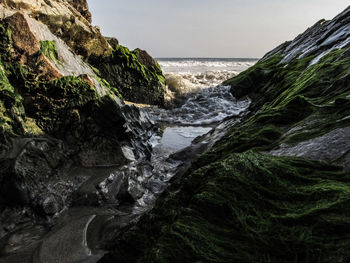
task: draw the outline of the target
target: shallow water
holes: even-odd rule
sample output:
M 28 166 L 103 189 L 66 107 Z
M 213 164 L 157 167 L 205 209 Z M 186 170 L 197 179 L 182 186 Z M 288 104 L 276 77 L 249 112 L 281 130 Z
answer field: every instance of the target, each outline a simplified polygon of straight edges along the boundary
M 209 127 L 205 127 L 183 126 L 169 126 L 164 129 L 162 134 L 155 139 L 155 143 L 153 149 L 156 153 L 159 148 L 163 152 L 172 153 L 182 149 L 188 147 L 195 138 L 204 134 L 208 132 L 213 128 Z
M 153 134 L 153 129 L 147 137 L 147 141 L 135 139 L 132 148 L 125 146 L 123 149 L 130 162 L 121 167 L 103 167 L 92 169 L 73 167 L 70 172 L 74 176 L 82 176 L 86 179 L 77 189 L 74 198 L 75 202 L 73 206 L 65 209 L 51 219 L 53 228 L 42 226 L 40 222 L 34 226 L 28 225 L 8 235 L 3 241 L 5 250 L 10 256 L 1 258 L 0 262 L 18 262 L 24 259 L 35 257 L 34 262 L 97 262 L 107 251 L 110 244 L 127 228 L 134 224 L 148 211 L 153 207 L 157 198 L 167 187 L 171 178 L 185 172 L 193 160 L 208 149 L 225 134 L 227 130 L 238 122 L 240 118 L 233 118 L 221 123 L 226 117 L 235 116 L 245 112 L 251 101 L 247 98 L 238 101 L 231 95 L 229 87 L 217 85 L 229 76 L 233 75 L 253 64 L 253 62 L 243 62 L 239 65 L 232 62 L 209 61 L 207 65 L 203 59 L 189 63 L 185 59 L 170 65 L 161 64 L 165 73 L 174 78 L 188 81 L 183 83 L 183 89 L 175 95 L 181 96 L 182 100 L 168 109 L 161 109 L 157 107 L 150 107 L 141 109 L 140 118 L 147 121 L 149 117 L 160 126 L 159 133 Z M 151 158 L 143 158 L 142 151 L 137 149 L 143 146 L 152 146 Z M 220 69 L 213 73 L 212 68 Z M 201 135 L 201 139 L 194 140 Z M 119 198 L 121 192 L 123 197 Z
M 250 102 L 249 98 L 244 98 L 240 100 L 236 100 L 232 95 L 230 91 L 230 87 L 219 85 L 226 79 L 233 77 L 256 63 L 256 59 L 209 59 L 201 58 L 197 59 L 193 58 L 163 58 L 158 60 L 167 79 L 167 86 L 168 92 L 175 102 L 169 109 L 164 109 L 157 107 L 152 107 L 145 109 L 155 121 L 163 124 L 162 133 L 153 138 L 153 144 L 155 151 L 170 154 L 189 146 L 195 138 L 208 132 L 217 124 L 229 116 L 237 116 L 248 108 Z

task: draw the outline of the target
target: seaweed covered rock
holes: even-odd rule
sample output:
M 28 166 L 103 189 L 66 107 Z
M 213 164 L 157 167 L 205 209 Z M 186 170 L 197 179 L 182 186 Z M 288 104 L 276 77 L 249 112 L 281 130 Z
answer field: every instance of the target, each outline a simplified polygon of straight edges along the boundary
M 107 257 L 100 262 L 113 262 L 117 257 L 119 262 L 194 262 L 316 262 L 348 261 L 349 235 L 347 219 L 349 199 L 349 175 L 340 168 L 317 162 L 312 162 L 304 159 L 285 157 L 274 157 L 249 151 L 241 154 L 228 154 L 221 161 L 211 163 L 198 169 L 175 183 L 149 216 L 145 217 L 137 226 L 132 228 L 118 239 L 113 256 Z
M 146 51 L 138 49 L 131 51 L 127 48 L 119 45 L 115 47 L 115 48 L 111 56 L 99 61 L 93 63 L 100 71 L 102 77 L 106 79 L 111 85 L 119 88 L 122 94 L 125 99 L 134 102 L 160 105 L 164 105 L 165 85 L 165 78 L 163 75 L 159 65 Z
M 349 132 L 350 100 L 350 77 L 349 8 L 331 21 L 321 21 L 291 42 L 286 42 L 268 54 L 253 67 L 224 83 L 231 86 L 233 94 L 238 97 L 249 95 L 252 100 L 251 112 L 229 130 L 225 136 L 195 162 L 187 173 L 173 179 L 172 184 L 159 200 L 151 212 L 127 231 L 116 237 L 111 246 L 114 250 L 99 262 L 311 262 L 349 262 L 350 234 L 349 214 L 350 200 Z
M 86 1 L 62 1 L 52 0 L 40 1 L 6 0 L 0 3 L 0 11 L 8 21 L 12 17 L 11 24 L 14 34 L 15 42 L 20 45 L 19 49 L 23 48 L 32 55 L 37 52 L 40 47 L 37 40 L 52 41 L 41 43 L 45 46 L 42 51 L 51 51 L 46 48 L 62 50 L 62 45 L 68 45 L 75 54 L 82 56 L 83 60 L 90 63 L 96 68 L 100 70 L 98 74 L 105 79 L 114 87 L 120 90 L 125 98 L 134 102 L 164 105 L 165 79 L 157 62 L 145 51 L 138 49 L 132 52 L 121 46 L 115 38 L 105 38 L 100 32 L 98 28 L 91 25 L 91 15 Z M 53 61 L 58 69 L 56 73 L 53 69 L 48 72 L 42 72 L 50 77 L 55 78 L 63 71 L 67 75 L 66 68 L 70 74 L 75 73 L 95 75 L 95 73 L 78 68 L 65 66 L 59 67 L 59 59 L 71 61 L 70 54 L 58 52 L 59 58 L 55 60 L 55 54 L 51 52 L 51 63 L 45 58 L 38 58 L 42 64 L 49 64 L 42 67 L 46 70 Z
M 39 246 L 38 240 L 43 238 L 61 212 L 71 206 L 81 206 L 88 205 L 96 207 L 104 203 L 134 202 L 137 197 L 135 193 L 138 186 L 136 179 L 140 176 L 136 167 L 133 174 L 123 172 L 115 173 L 116 167 L 133 166 L 139 160 L 146 164 L 150 157 L 151 146 L 148 142 L 155 129 L 154 123 L 142 112 L 135 107 L 125 105 L 118 90 L 96 74 L 94 69 L 71 50 L 65 42 L 52 33 L 46 25 L 32 18 L 25 12 L 8 12 L 0 22 L 0 215 L 0 262 L 16 262 L 29 259 Z M 83 233 L 85 225 L 79 225 Z M 43 262 L 48 262 L 44 256 Z
M 89 15 L 85 1 L 31 1 L 1 1 L 0 40 L 0 262 L 50 262 L 55 261 L 66 262 L 91 260 L 92 257 L 102 257 L 99 253 L 92 255 L 86 241 L 88 226 L 94 218 L 98 218 L 89 233 L 98 247 L 103 239 L 94 233 L 117 212 L 102 207 L 132 206 L 144 195 L 148 195 L 147 183 L 152 169 L 150 139 L 157 127 L 142 110 L 124 104 L 118 87 L 109 84 L 98 70 L 87 63 L 92 58 L 110 58 L 113 49 L 104 37 L 89 22 Z M 128 65 L 123 66 L 119 74 L 124 77 L 134 73 L 132 81 L 150 84 L 149 97 L 153 91 L 151 84 L 158 85 L 152 78 L 162 76 L 158 64 L 143 51 L 135 51 Z M 124 62 L 130 57 L 128 52 L 117 58 Z M 111 39 L 111 46 L 118 47 L 118 41 Z M 134 215 L 131 211 L 127 222 L 132 221 Z
M 223 83 L 231 86 L 232 93 L 238 96 L 248 95 L 253 99 L 252 109 L 259 111 L 250 120 L 248 129 L 251 129 L 252 134 L 261 130 L 262 125 L 270 125 L 277 133 L 272 139 L 274 143 L 268 150 L 275 149 L 270 152 L 279 155 L 303 156 L 317 160 L 321 160 L 343 165 L 349 169 L 348 161 L 347 128 L 350 124 L 348 121 L 349 89 L 350 82 L 348 69 L 350 60 L 349 56 L 350 44 L 349 40 L 350 33 L 348 29 L 350 24 L 349 16 L 350 7 L 331 21 L 321 21 L 291 42 L 287 42 L 269 53 L 254 66 L 236 77 Z M 245 138 L 235 133 L 237 143 L 241 143 L 242 150 L 246 149 L 246 142 L 250 145 L 251 139 Z
M 2 96 L 6 96 L 2 102 L 5 103 L 3 113 L 7 115 L 12 114 L 11 120 L 18 120 L 16 125 L 11 128 L 18 129 L 22 126 L 23 132 L 15 134 L 23 134 L 25 130 L 25 120 L 19 123 L 24 114 L 24 107 L 26 112 L 27 117 L 36 119 L 36 124 L 40 123 L 38 114 L 46 115 L 44 118 L 54 120 L 63 112 L 54 113 L 59 109 L 68 108 L 64 103 L 69 102 L 73 108 L 81 107 L 89 101 L 93 100 L 106 95 L 113 97 L 117 100 L 120 95 L 116 89 L 111 87 L 108 83 L 98 77 L 88 64 L 84 63 L 81 59 L 72 52 L 64 42 L 53 35 L 47 27 L 26 15 L 22 13 L 16 13 L 1 20 L 0 30 L 1 40 L 0 50 L 2 87 Z M 17 115 L 22 117 L 14 117 L 15 111 L 10 111 L 11 106 L 17 104 Z M 50 128 L 44 127 L 48 122 L 41 127 L 47 132 Z M 71 75 L 79 75 L 75 78 Z M 13 100 L 8 100 L 10 96 Z M 40 116 L 42 121 L 44 116 Z

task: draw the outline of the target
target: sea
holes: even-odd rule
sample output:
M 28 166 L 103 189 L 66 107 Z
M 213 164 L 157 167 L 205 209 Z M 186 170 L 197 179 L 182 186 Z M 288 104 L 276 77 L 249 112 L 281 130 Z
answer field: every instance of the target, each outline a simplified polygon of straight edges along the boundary
M 189 146 L 195 138 L 208 132 L 216 125 L 229 116 L 237 116 L 248 107 L 250 103 L 250 99 L 246 97 L 239 100 L 233 97 L 230 91 L 230 87 L 222 84 L 224 81 L 233 77 L 252 66 L 259 60 L 255 58 L 156 58 L 162 69 L 167 81 L 167 99 L 172 102 L 166 109 L 157 107 L 149 107 L 148 111 L 155 121 L 162 125 L 161 133 L 154 141 L 154 149 L 160 148 L 162 152 L 170 154 Z

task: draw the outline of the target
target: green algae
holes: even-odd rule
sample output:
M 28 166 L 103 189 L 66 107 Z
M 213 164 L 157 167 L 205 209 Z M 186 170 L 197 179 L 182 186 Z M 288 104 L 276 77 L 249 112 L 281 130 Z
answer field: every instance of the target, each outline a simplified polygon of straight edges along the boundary
M 103 60 L 92 61 L 92 64 L 98 69 L 100 77 L 107 80 L 111 87 L 116 87 L 120 92 L 124 99 L 134 102 L 154 104 L 158 104 L 162 105 L 164 103 L 165 83 L 165 79 L 158 63 L 155 65 L 149 66 L 142 64 L 139 58 L 139 50 L 131 51 L 126 47 L 119 45 L 114 50 L 111 56 L 108 57 Z
M 26 65 L 18 63 L 18 56 L 12 43 L 11 32 L 8 28 L 4 20 L 0 25 L 0 101 L 1 111 L 0 115 L 1 119 L 0 124 L 4 131 L 12 136 L 39 136 L 45 134 L 53 135 L 59 138 L 65 137 L 68 134 L 72 134 L 78 138 L 85 130 L 92 127 L 85 127 L 84 122 L 94 122 L 89 120 L 85 120 L 86 116 L 92 114 L 92 106 L 99 103 L 100 96 L 97 93 L 96 89 L 84 75 L 80 76 L 70 76 L 62 77 L 52 81 L 45 81 L 40 79 L 36 70 L 36 65 Z M 60 64 L 56 43 L 53 41 L 40 41 L 41 48 L 38 54 L 33 54 L 33 62 L 42 55 L 44 55 L 53 62 Z M 108 82 L 102 79 L 97 80 L 110 96 L 116 96 L 121 97 L 117 89 L 110 86 Z
M 97 80 L 100 85 L 106 90 L 109 95 L 113 94 L 113 95 L 118 97 L 121 100 L 123 100 L 123 98 L 121 94 L 117 88 L 111 86 L 106 80 L 95 75 L 96 76 L 90 76 Z
M 229 80 L 224 84 L 231 85 L 233 93 L 235 93 L 234 88 L 249 85 L 244 94 L 252 97 L 253 102 L 251 107 L 256 113 L 243 125 L 248 126 L 248 130 L 260 130 L 262 126 L 267 124 L 280 126 L 278 127 L 286 132 L 291 126 L 301 126 L 305 128 L 291 136 L 283 137 L 284 142 L 295 142 L 316 137 L 327 133 L 336 128 L 345 127 L 350 124 L 346 117 L 350 115 L 348 100 L 350 81 L 349 75 L 350 57 L 341 55 L 347 50 L 345 49 L 333 51 L 319 61 L 317 64 L 309 66 L 314 56 L 294 60 L 288 64 L 279 63 L 281 56 L 277 54 L 264 61 L 260 62 L 248 71 L 244 72 L 236 78 Z M 258 72 L 269 72 L 269 78 L 266 79 L 260 75 L 255 73 L 256 68 Z M 231 138 L 237 135 L 237 132 L 232 132 Z M 248 79 L 252 80 L 249 82 L 245 81 Z M 256 84 L 252 84 L 254 79 Z
M 13 64 L 9 63 L 9 59 L 5 52 L 11 47 L 12 41 L 11 32 L 5 24 L 0 24 L 0 38 L 1 36 L 0 45 L 0 129 L 3 134 L 13 134 L 18 131 L 23 130 L 21 126 L 21 122 L 22 118 L 21 113 L 22 113 L 21 106 L 21 98 L 17 93 L 16 95 L 15 89 L 11 84 L 8 77 L 9 73 L 8 67 Z M 20 108 L 16 108 L 17 105 Z
M 23 131 L 24 115 L 24 111 L 22 103 L 22 98 L 19 94 L 15 92 L 15 88 L 11 84 L 7 76 L 7 73 L 3 64 L 0 59 L 0 127 L 4 133 L 12 134 Z
M 60 61 L 59 60 L 59 56 L 56 44 L 54 41 L 40 41 L 40 47 L 41 45 L 40 52 L 43 54 L 49 59 L 54 62 Z
M 337 128 L 350 126 L 350 104 L 350 58 L 343 55 L 348 49 L 334 50 L 314 65 L 309 65 L 314 56 L 294 60 L 287 64 L 281 63 L 281 55 L 277 54 L 261 61 L 251 68 L 223 84 L 231 85 L 233 94 L 238 97 L 248 95 L 252 98 L 251 113 L 240 123 L 234 127 L 208 152 L 200 157 L 186 174 L 181 177 L 173 179 L 171 186 L 162 196 L 153 210 L 136 225 L 117 238 L 113 254 L 105 258 L 105 262 L 112 262 L 116 259 L 121 262 L 308 262 L 348 262 L 350 245 L 350 173 L 342 168 L 326 163 L 293 157 L 276 157 L 261 153 L 277 148 L 282 143 L 297 143 L 323 135 Z
M 158 63 L 158 69 L 152 70 L 148 69 L 147 67 L 140 62 L 138 58 L 137 51 L 132 52 L 126 47 L 120 45 L 115 48 L 115 49 L 112 55 L 113 58 L 122 62 L 122 64 L 126 69 L 133 70 L 139 74 L 141 78 L 146 80 L 146 81 L 150 83 L 156 79 L 161 80 L 163 84 L 165 83 L 165 79 L 160 70 L 160 75 L 159 73 L 160 67 Z
M 85 106 L 93 101 L 96 101 L 99 97 L 94 87 L 80 78 L 75 76 L 66 76 L 47 82 L 40 82 L 35 86 L 33 86 L 31 91 L 37 95 L 32 98 L 31 104 L 26 105 L 27 116 L 36 120 L 39 127 L 46 133 L 61 137 L 65 130 L 69 129 L 69 126 L 75 117 L 73 113 L 74 110 L 82 110 Z
M 130 230 L 118 241 L 115 256 L 124 259 L 119 262 L 296 262 L 346 262 L 348 255 L 350 232 L 346 231 L 350 226 L 349 214 L 350 194 L 349 173 L 345 173 L 341 168 L 314 161 L 291 157 L 274 157 L 249 151 L 241 154 L 229 154 L 219 162 L 213 162 L 194 171 L 180 183 L 173 185 L 154 210 L 135 227 Z

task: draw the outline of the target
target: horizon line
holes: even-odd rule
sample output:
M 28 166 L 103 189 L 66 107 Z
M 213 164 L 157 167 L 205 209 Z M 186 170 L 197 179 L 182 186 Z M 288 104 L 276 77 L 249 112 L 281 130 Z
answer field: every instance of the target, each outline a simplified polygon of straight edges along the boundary
M 164 57 L 160 57 L 156 56 L 153 58 L 158 59 L 247 59 L 258 60 L 262 58 L 250 57 L 177 57 L 179 56 L 174 57 L 168 56 Z

